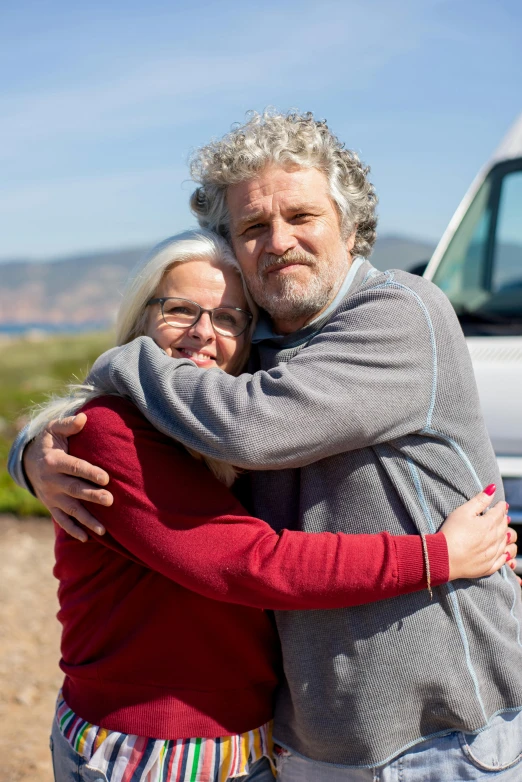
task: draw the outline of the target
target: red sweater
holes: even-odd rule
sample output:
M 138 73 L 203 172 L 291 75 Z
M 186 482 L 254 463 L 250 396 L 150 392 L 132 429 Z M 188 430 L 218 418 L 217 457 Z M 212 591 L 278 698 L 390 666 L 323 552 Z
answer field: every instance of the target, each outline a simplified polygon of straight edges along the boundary
M 59 579 L 60 620 L 63 625 L 61 667 L 66 676 L 63 689 L 66 702 L 82 718 L 108 729 L 154 738 L 213 737 L 245 732 L 270 720 L 279 671 L 279 648 L 273 624 L 265 609 L 330 609 L 375 601 L 426 588 L 421 540 L 418 536 L 314 534 L 286 530 L 277 535 L 267 523 L 249 515 L 230 491 L 216 480 L 203 463 L 193 458 L 180 446 L 154 429 L 129 402 L 117 397 L 103 397 L 84 406 L 89 418 L 83 432 L 69 440 L 71 454 L 95 463 L 109 472 L 114 503 L 109 509 L 98 505 L 92 511 L 108 529 L 104 537 L 91 536 L 86 544 L 78 542 L 57 527 L 55 576 Z M 449 567 L 446 540 L 442 533 L 427 537 L 433 585 L 441 584 L 448 580 Z

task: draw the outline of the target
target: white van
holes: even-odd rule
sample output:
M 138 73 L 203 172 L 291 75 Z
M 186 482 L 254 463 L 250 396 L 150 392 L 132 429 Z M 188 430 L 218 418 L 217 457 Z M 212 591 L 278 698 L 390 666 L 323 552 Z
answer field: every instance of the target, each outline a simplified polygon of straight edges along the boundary
M 522 115 L 512 128 L 492 158 L 478 175 L 457 210 L 436 249 L 424 273 L 447 294 L 456 311 L 467 339 L 476 375 L 483 410 L 503 478 L 513 526 L 518 528 L 520 546 L 522 541 Z M 522 574 L 522 553 L 518 559 L 518 572 Z

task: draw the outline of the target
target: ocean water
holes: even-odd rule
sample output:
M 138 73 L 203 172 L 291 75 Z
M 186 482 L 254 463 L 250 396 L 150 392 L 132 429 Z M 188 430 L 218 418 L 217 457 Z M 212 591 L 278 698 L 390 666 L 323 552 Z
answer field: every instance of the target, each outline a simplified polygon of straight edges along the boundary
M 11 336 L 21 336 L 28 333 L 35 332 L 39 332 L 47 334 L 66 334 L 83 333 L 92 331 L 103 330 L 110 328 L 111 323 L 107 321 L 95 321 L 78 324 L 64 324 L 34 323 L 16 323 L 12 324 L 0 323 L 0 334 Z

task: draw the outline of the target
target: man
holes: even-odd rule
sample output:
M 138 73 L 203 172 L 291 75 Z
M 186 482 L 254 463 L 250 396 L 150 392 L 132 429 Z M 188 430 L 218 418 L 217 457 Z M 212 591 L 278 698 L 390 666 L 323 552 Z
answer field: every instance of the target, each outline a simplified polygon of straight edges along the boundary
M 362 163 L 309 114 L 255 116 L 224 138 L 201 149 L 193 161 L 192 174 L 201 184 L 191 201 L 200 223 L 229 238 L 254 298 L 269 315 L 258 328 L 251 373 L 235 378 L 216 371 L 201 372 L 188 360 L 173 361 L 146 337 L 103 356 L 94 367 L 97 383 L 131 398 L 156 427 L 198 451 L 252 470 L 254 512 L 279 530 L 296 518 L 304 531 L 377 532 L 384 526 L 392 534 L 434 531 L 451 510 L 499 474 L 480 411 L 471 365 L 459 325 L 445 296 L 430 283 L 402 272 L 379 273 L 367 262 L 375 236 L 375 195 Z M 274 738 L 283 747 L 280 764 L 281 781 L 312 780 L 482 779 L 497 771 L 505 781 L 519 778 L 522 747 L 521 603 L 512 574 L 503 573 L 481 581 L 427 591 L 364 607 L 331 611 L 276 612 L 286 674 L 276 706 Z M 77 500 L 62 497 L 67 477 L 49 478 L 49 470 L 95 479 L 97 472 L 37 443 L 25 462 L 29 477 L 55 511 L 89 521 Z M 96 491 L 75 486 L 64 493 L 96 500 Z M 20 476 L 19 448 L 12 458 L 12 471 Z

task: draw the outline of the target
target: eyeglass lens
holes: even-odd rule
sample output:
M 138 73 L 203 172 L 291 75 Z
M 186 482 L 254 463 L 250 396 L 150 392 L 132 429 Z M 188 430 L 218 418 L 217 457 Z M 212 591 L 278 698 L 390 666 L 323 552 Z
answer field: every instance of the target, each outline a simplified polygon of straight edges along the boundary
M 201 310 L 199 306 L 191 301 L 179 299 L 167 299 L 163 304 L 163 316 L 166 323 L 170 325 L 185 328 L 190 327 L 198 320 Z M 224 307 L 215 309 L 210 312 L 211 321 L 216 331 L 227 336 L 236 336 L 246 329 L 249 322 L 249 317 L 247 313 L 231 308 Z

